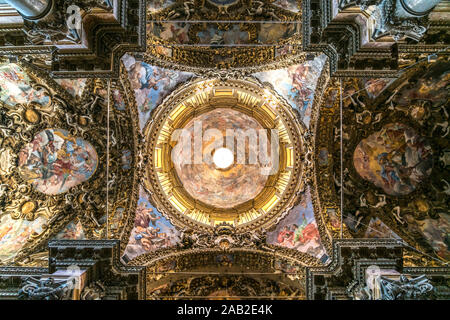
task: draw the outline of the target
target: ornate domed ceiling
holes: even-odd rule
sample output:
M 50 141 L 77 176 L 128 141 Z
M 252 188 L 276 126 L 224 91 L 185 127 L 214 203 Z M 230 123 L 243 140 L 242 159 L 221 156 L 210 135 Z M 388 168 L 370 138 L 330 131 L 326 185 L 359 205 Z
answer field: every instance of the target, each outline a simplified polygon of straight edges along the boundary
M 253 227 L 261 228 L 291 207 L 296 192 L 302 188 L 303 164 L 301 160 L 305 158 L 307 151 L 302 142 L 304 131 L 288 103 L 271 91 L 256 82 L 230 79 L 226 81 L 195 81 L 174 92 L 169 99 L 156 109 L 153 119 L 145 129 L 145 135 L 148 137 L 151 163 L 148 167 L 148 188 L 163 211 L 170 212 L 185 224 L 193 220 L 212 227 L 225 223 L 235 227 L 245 226 L 251 222 Z M 233 152 L 234 162 L 227 168 L 218 168 L 214 162 L 214 152 L 224 147 Z
M 250 163 L 250 154 L 256 155 L 258 151 L 258 143 L 250 144 L 251 141 L 247 142 L 242 152 L 242 158 L 239 162 L 237 152 L 228 148 L 217 149 L 214 145 L 216 141 L 224 147 L 227 138 L 237 139 L 232 134 L 239 132 L 244 134 L 246 130 L 251 130 L 250 133 L 256 133 L 264 128 L 254 119 L 241 112 L 225 108 L 218 108 L 193 118 L 183 129 L 189 133 L 189 141 L 184 145 L 182 141 L 176 145 L 171 154 L 177 174 L 182 186 L 192 198 L 212 207 L 223 209 L 229 209 L 254 199 L 264 188 L 268 179 L 268 174 L 264 173 L 264 169 L 271 170 L 271 163 L 267 163 L 267 168 L 255 159 Z M 201 163 L 195 163 L 195 146 L 189 142 L 194 142 L 196 123 L 201 126 L 201 131 L 205 133 L 209 130 L 216 129 L 220 131 L 209 131 L 218 135 L 212 136 L 211 140 L 203 141 L 202 137 Z M 266 150 L 271 151 L 270 142 L 267 142 Z M 232 154 L 229 161 L 226 154 L 228 150 Z M 231 131 L 231 135 L 227 137 L 227 131 Z M 210 157 L 204 160 L 206 154 Z
M 450 161 L 448 97 L 450 65 L 438 42 L 443 38 L 434 16 L 430 17 L 430 32 L 412 44 L 413 35 L 378 18 L 379 2 L 360 7 L 349 1 L 237 0 L 164 1 L 136 1 L 113 9 L 109 0 L 94 8 L 83 6 L 83 32 L 71 46 L 62 38 L 45 38 L 56 46 L 51 54 L 26 54 L 20 48 L 0 60 L 0 261 L 0 276 L 11 267 L 50 267 L 45 271 L 59 272 L 75 259 L 83 259 L 83 268 L 111 254 L 110 262 L 135 296 L 150 299 L 166 297 L 270 297 L 296 299 L 355 296 L 362 293 L 368 264 L 383 260 L 385 273 L 398 278 L 398 272 L 433 274 L 435 282 L 448 274 L 450 217 L 449 212 Z M 0 20 L 0 52 L 6 51 L 4 44 L 24 43 L 4 29 Z M 422 23 L 422 19 L 408 17 L 405 24 Z M 56 26 L 45 20 L 33 26 Z M 370 71 L 360 66 L 364 59 Z M 0 19 L 4 7 L 0 0 Z

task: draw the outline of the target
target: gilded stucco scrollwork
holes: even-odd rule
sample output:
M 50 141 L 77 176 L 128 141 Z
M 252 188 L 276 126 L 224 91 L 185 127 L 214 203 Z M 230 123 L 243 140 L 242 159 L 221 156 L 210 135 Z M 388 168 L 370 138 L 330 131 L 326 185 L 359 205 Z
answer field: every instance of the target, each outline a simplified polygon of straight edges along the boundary
M 107 120 L 107 82 L 99 80 L 82 80 L 82 89 L 77 95 L 70 81 L 56 82 L 43 71 L 22 60 L 13 71 L 23 70 L 24 76 L 30 78 L 30 90 L 33 95 L 31 100 L 22 102 L 20 96 L 15 100 L 4 95 L 5 101 L 1 105 L 1 143 L 0 154 L 2 158 L 1 175 L 1 219 L 11 219 L 12 226 L 5 232 L 23 232 L 16 241 L 21 246 L 5 255 L 1 263 L 34 263 L 27 257 L 44 249 L 48 240 L 58 235 L 71 220 L 77 219 L 81 222 L 85 239 L 106 238 L 106 191 L 107 187 L 106 166 L 108 159 L 111 167 L 108 186 L 111 212 L 121 206 L 127 209 L 124 216 L 129 212 L 128 207 L 133 201 L 124 190 L 130 188 L 133 182 L 133 168 L 134 142 L 129 134 L 131 123 L 128 109 L 114 108 L 110 111 L 110 138 L 108 147 Z M 110 102 L 114 101 L 113 94 L 120 95 L 123 90 L 120 84 L 112 85 Z M 116 227 L 112 222 L 109 237 L 114 238 L 121 227 L 119 221 Z M 107 149 L 111 152 L 107 160 Z
M 301 52 L 301 5 L 294 11 L 290 11 L 269 1 L 256 1 L 240 0 L 231 5 L 223 6 L 215 4 L 211 1 L 194 0 L 190 1 L 176 1 L 166 7 L 156 11 L 147 10 L 147 56 L 152 57 L 157 64 L 169 63 L 191 68 L 198 68 L 225 69 L 257 66 L 284 60 Z
M 412 265 L 440 265 L 439 260 L 448 260 L 448 251 L 445 244 L 448 227 L 448 202 L 445 194 L 447 189 L 448 173 L 445 155 L 448 151 L 448 128 L 446 120 L 448 116 L 444 106 L 448 100 L 446 88 L 447 75 L 440 70 L 446 69 L 446 60 L 439 60 L 433 64 L 421 63 L 405 72 L 397 79 L 344 79 L 343 84 L 343 184 L 341 185 L 340 172 L 341 168 L 340 131 L 339 118 L 327 117 L 327 113 L 332 114 L 336 106 L 323 114 L 322 121 L 329 121 L 323 128 L 335 128 L 322 137 L 318 135 L 324 148 L 322 156 L 318 159 L 319 169 L 332 168 L 326 173 L 334 182 L 334 192 L 339 195 L 343 187 L 344 199 L 344 222 L 348 231 L 353 237 L 382 238 L 393 238 L 401 242 L 405 241 L 412 248 L 405 251 L 405 260 Z M 339 90 L 337 84 L 329 90 Z M 328 107 L 326 102 L 323 109 Z

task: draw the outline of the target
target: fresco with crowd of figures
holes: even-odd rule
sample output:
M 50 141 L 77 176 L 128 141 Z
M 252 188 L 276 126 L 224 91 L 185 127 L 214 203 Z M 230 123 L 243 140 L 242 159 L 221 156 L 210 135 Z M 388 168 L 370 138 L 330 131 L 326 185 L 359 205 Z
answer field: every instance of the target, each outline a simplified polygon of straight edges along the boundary
M 277 226 L 275 230 L 267 233 L 267 243 L 297 250 L 301 252 L 309 254 L 325 262 L 329 258 L 322 243 L 314 214 L 314 210 L 309 187 L 301 197 L 300 203 L 290 210 L 288 214 Z
M 157 210 L 150 202 L 147 194 L 141 186 L 135 217 L 134 227 L 131 233 L 128 245 L 122 258 L 123 261 L 127 262 L 143 254 L 148 253 L 163 248 L 173 246 L 180 241 L 180 232 L 163 216 Z
M 311 120 L 311 115 L 317 83 L 324 67 L 327 59 L 325 55 L 321 55 L 312 60 L 298 65 L 294 65 L 284 69 L 280 69 L 256 73 L 255 76 L 263 83 L 267 82 L 273 86 L 277 92 L 289 102 L 292 106 L 294 108 L 298 110 L 304 123 L 308 126 Z
M 51 195 L 63 193 L 67 191 L 71 188 L 89 179 L 95 173 L 98 163 L 98 156 L 93 146 L 88 142 L 83 139 L 72 136 L 65 130 L 59 129 L 46 129 L 35 136 L 32 142 L 24 147 L 19 153 L 19 168 L 21 175 L 39 191 Z
M 167 95 L 179 84 L 185 82 L 193 76 L 193 74 L 184 72 L 169 70 L 150 65 L 144 62 L 136 60 L 133 56 L 125 55 L 122 60 L 128 72 L 131 88 L 134 90 L 136 103 L 138 107 L 139 115 L 139 122 L 141 129 L 143 128 L 150 117 L 151 111 L 160 104 Z M 115 102 L 119 107 L 124 105 L 120 102 L 123 98 L 115 94 Z
M 407 195 L 416 189 L 417 185 L 430 175 L 432 168 L 432 152 L 430 144 L 422 137 L 417 134 L 413 129 L 402 124 L 397 123 L 387 125 L 379 132 L 377 132 L 362 141 L 355 150 L 354 157 L 355 168 L 363 178 L 373 183 L 378 187 L 382 188 L 387 194 L 394 195 Z
M 49 97 L 44 94 L 44 91 L 32 87 L 31 79 L 30 78 L 21 67 L 16 64 L 7 64 L 5 65 L 0 65 L 0 101 L 8 105 L 13 106 L 18 103 L 25 104 L 33 101 L 42 105 L 47 105 L 50 101 Z
M 450 230 L 448 208 L 448 198 L 450 182 L 449 161 L 450 148 L 448 138 L 450 134 L 450 120 L 447 106 L 449 97 L 450 63 L 443 58 L 431 63 L 421 63 L 404 73 L 397 79 L 345 79 L 344 84 L 344 112 L 343 124 L 344 155 L 350 155 L 344 158 L 344 222 L 355 236 L 396 238 L 400 237 L 429 256 L 447 261 L 450 256 Z M 339 119 L 335 119 L 335 135 L 339 136 Z M 339 165 L 335 165 L 335 177 L 339 177 Z M 339 157 L 340 148 L 336 148 L 333 157 Z M 336 186 L 339 193 L 340 184 L 337 178 Z M 413 262 L 420 264 L 419 259 Z M 320 156 L 319 164 L 323 161 Z

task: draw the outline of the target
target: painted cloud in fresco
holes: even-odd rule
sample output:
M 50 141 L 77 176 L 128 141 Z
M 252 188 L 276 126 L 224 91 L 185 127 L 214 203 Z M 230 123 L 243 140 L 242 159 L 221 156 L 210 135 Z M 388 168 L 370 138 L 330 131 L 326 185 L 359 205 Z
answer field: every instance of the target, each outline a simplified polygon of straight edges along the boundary
M 33 101 L 41 104 L 42 105 L 48 105 L 50 101 L 49 97 L 44 94 L 42 90 L 36 90 L 31 87 L 31 81 L 29 77 L 22 68 L 15 64 L 0 65 L 0 101 L 1 101 L 8 105 L 13 106 L 19 103 L 21 104 L 28 103 Z
M 299 9 L 297 5 L 297 0 L 278 0 L 273 3 L 273 4 L 287 10 L 294 12 L 299 12 Z
M 87 79 L 79 78 L 81 79 L 55 79 L 56 82 L 68 92 L 72 96 L 80 99 L 86 86 Z
M 371 238 L 396 239 L 400 239 L 400 237 L 394 232 L 384 223 L 377 216 L 376 218 L 372 218 L 370 221 L 364 237 L 367 238 Z
M 20 174 L 40 192 L 50 195 L 60 194 L 66 192 L 71 188 L 89 179 L 94 173 L 97 167 L 98 161 L 98 157 L 96 151 L 90 143 L 80 138 L 71 136 L 66 130 L 58 129 L 46 129 L 35 136 L 32 142 L 26 145 L 19 153 L 19 166 Z
M 450 261 L 450 215 L 446 213 L 440 213 L 438 219 L 426 219 L 422 221 L 416 220 L 415 221 L 425 238 L 434 250 L 435 250 L 436 254 L 447 261 Z
M 298 251 L 309 254 L 320 259 L 323 263 L 329 258 L 322 244 L 316 221 L 314 215 L 314 211 L 309 188 L 308 188 L 303 197 L 301 203 L 294 207 L 283 220 L 279 223 L 274 231 L 267 233 L 267 242 L 271 244 L 298 250 Z
M 12 219 L 10 215 L 5 215 L 0 218 L 0 263 L 5 263 L 13 259 L 26 243 L 29 238 L 33 235 L 35 236 L 40 234 L 44 231 L 43 226 L 47 223 L 47 219 L 40 217 L 37 218 L 33 221 L 29 221 L 21 219 L 16 220 Z
M 81 222 L 77 221 L 71 221 L 55 238 L 59 240 L 84 240 L 85 236 L 83 228 Z
M 197 36 L 200 44 L 211 44 L 215 45 L 222 44 L 243 44 L 248 43 L 249 39 L 249 35 L 248 31 L 241 31 L 239 25 L 232 25 L 229 29 L 225 30 L 220 30 L 214 25 L 208 25 L 208 27 L 204 30 L 197 32 Z
M 135 93 L 135 97 L 139 113 L 140 127 L 143 128 L 150 117 L 150 112 L 160 104 L 166 96 L 172 92 L 178 84 L 188 81 L 193 75 L 192 73 L 181 72 L 164 69 L 138 61 L 133 57 L 129 55 L 125 55 L 122 60 L 129 74 L 131 86 Z
M 175 3 L 175 1 L 171 0 L 151 0 L 147 1 L 147 7 L 150 12 L 155 12 L 163 9 L 166 8 Z
M 216 169 L 218 168 L 212 163 L 192 164 L 191 145 L 178 144 L 173 150 L 174 166 L 179 178 L 185 190 L 195 199 L 212 206 L 220 208 L 231 208 L 255 198 L 264 188 L 268 178 L 268 175 L 262 173 L 263 168 L 260 164 L 234 165 L 224 172 Z M 248 129 L 257 131 L 264 129 L 255 119 L 235 110 L 222 108 L 218 108 L 194 118 L 189 123 L 184 126 L 184 129 L 189 131 L 194 139 L 194 123 L 198 122 L 202 124 L 203 132 L 210 130 L 220 130 L 226 137 L 226 130 L 240 130 L 244 131 Z M 249 159 L 249 154 L 259 152 L 258 144 L 255 144 L 247 146 L 245 159 Z M 202 153 L 206 154 L 213 140 L 203 143 L 203 149 Z
M 318 80 L 326 63 L 327 58 L 324 54 L 311 61 L 305 62 L 304 64 L 296 65 L 287 68 L 253 74 L 262 82 L 267 82 L 271 84 L 279 94 L 285 98 L 291 105 L 291 106 L 299 111 L 305 125 L 309 126 L 311 115 L 312 107 L 314 99 L 314 95 Z
M 122 259 L 127 262 L 143 254 L 148 253 L 163 248 L 172 246 L 180 241 L 180 234 L 170 222 L 158 212 L 156 208 L 152 206 L 148 199 L 149 198 L 141 186 L 140 195 L 136 211 L 135 224 L 131 234 L 129 242 Z

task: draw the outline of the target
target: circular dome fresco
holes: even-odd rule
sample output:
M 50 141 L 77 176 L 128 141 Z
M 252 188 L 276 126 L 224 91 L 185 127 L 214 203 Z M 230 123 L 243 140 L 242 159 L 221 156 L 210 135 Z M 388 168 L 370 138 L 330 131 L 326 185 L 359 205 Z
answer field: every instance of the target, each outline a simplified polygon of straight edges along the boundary
M 148 159 L 146 185 L 158 210 L 164 213 L 175 225 L 211 231 L 218 225 L 228 224 L 236 228 L 236 232 L 240 232 L 269 227 L 280 219 L 294 204 L 297 192 L 303 187 L 302 153 L 304 145 L 303 135 L 304 127 L 297 119 L 290 105 L 275 93 L 255 81 L 245 80 L 198 80 L 185 85 L 168 97 L 155 111 L 152 122 L 147 123 L 146 130 Z
M 250 154 L 258 154 L 258 142 L 256 138 L 252 144 L 248 138 L 242 151 L 244 155 L 243 161 L 239 161 L 235 147 L 229 148 L 225 147 L 227 138 L 233 138 L 232 134 L 256 133 L 255 138 L 259 130 L 265 130 L 255 119 L 241 112 L 227 108 L 218 108 L 195 117 L 183 128 L 191 137 L 190 141 L 194 141 L 194 125 L 200 125 L 203 133 L 202 146 L 202 161 L 195 162 L 192 143 L 178 143 L 173 150 L 173 160 L 176 172 L 185 190 L 195 199 L 199 200 L 208 205 L 225 209 L 232 208 L 253 199 L 263 190 L 268 178 L 264 171 L 265 167 L 260 161 L 250 161 Z M 205 137 L 210 132 L 218 133 L 218 139 Z M 212 161 L 204 159 L 207 154 L 212 157 Z M 214 148 L 215 142 L 220 139 L 219 144 Z

